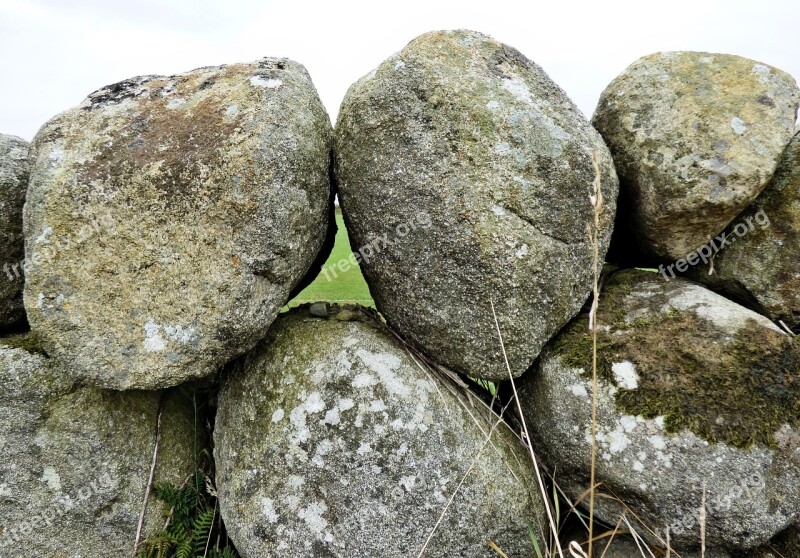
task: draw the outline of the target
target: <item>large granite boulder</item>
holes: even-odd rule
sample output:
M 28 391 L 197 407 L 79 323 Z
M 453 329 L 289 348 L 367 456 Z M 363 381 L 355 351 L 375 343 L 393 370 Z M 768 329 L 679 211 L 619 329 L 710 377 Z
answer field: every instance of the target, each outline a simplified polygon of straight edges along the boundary
M 335 157 L 341 204 L 354 251 L 359 251 L 362 269 L 378 308 L 396 330 L 440 363 L 479 378 L 500 379 L 508 377 L 490 305 L 494 301 L 513 375 L 518 376 L 529 367 L 546 341 L 580 310 L 590 291 L 593 255 L 587 227 L 593 220 L 593 152 L 597 154 L 602 173 L 604 204 L 601 219 L 600 256 L 605 255 L 614 216 L 618 183 L 608 149 L 583 115 L 542 69 L 514 49 L 473 31 L 452 31 L 423 34 L 351 87 L 342 104 L 336 130 Z
M 800 345 L 767 319 L 696 284 L 681 279 L 665 282 L 660 275 L 642 271 L 623 271 L 606 279 L 598 313 L 597 478 L 603 490 L 625 503 L 646 527 L 665 537 L 667 527 L 673 544 L 679 551 L 696 552 L 700 538 L 699 512 L 705 491 L 707 545 L 725 552 L 753 548 L 800 519 Z M 525 377 L 520 396 L 534 445 L 547 462 L 558 469 L 559 484 L 571 498 L 578 498 L 589 486 L 591 443 L 591 381 L 592 341 L 586 315 L 581 315 L 545 349 L 537 366 Z M 597 498 L 596 516 L 614 526 L 623 510 L 618 500 Z
M 669 52 L 653 54 L 639 59 L 614 80 L 602 94 L 592 122 L 604 138 L 613 155 L 621 185 L 620 205 L 612 251 L 615 258 L 641 264 L 641 257 L 670 260 L 682 259 L 718 235 L 766 186 L 793 131 L 800 95 L 794 79 L 786 73 L 764 64 L 736 56 L 695 52 Z
M 24 275 L 23 264 L 24 254 L 22 228 L 22 212 L 28 181 L 29 168 L 28 161 L 28 143 L 18 137 L 0 134 L 0 263 L 2 270 L 0 277 L 0 330 L 20 322 L 25 316 L 22 297 Z
M 150 472 L 161 392 L 114 392 L 78 387 L 64 370 L 39 352 L 36 340 L 29 335 L 0 339 L 0 442 L 3 448 L 3 458 L 0 462 L 0 556 L 7 558 L 54 557 L 131 557 L 139 516 Z M 155 479 L 179 485 L 194 471 L 192 401 L 176 393 L 166 398 L 162 420 L 162 435 Z M 161 529 L 164 521 L 161 506 L 152 498 L 143 529 L 144 537 Z
M 477 400 L 469 398 L 424 370 L 377 320 L 369 321 L 356 310 L 333 311 L 328 319 L 314 318 L 306 307 L 279 317 L 264 343 L 237 363 L 220 393 L 215 432 L 215 454 L 221 513 L 231 538 L 243 558 L 274 556 L 349 557 L 353 556 L 416 557 L 460 482 L 464 481 L 428 546 L 425 557 L 498 556 L 488 545 L 489 539 L 510 556 L 534 556 L 529 527 L 543 540 L 543 510 L 532 465 L 518 438 Z M 496 426 L 489 445 L 486 436 Z
M 256 63 L 204 68 L 176 76 L 135 78 L 98 90 L 79 105 L 48 122 L 34 140 L 31 153 L 32 171 L 25 212 L 26 255 L 30 265 L 26 275 L 25 302 L 31 325 L 49 354 L 61 359 L 79 378 L 98 386 L 116 389 L 165 387 L 208 375 L 257 343 L 315 260 L 326 238 L 331 200 L 329 177 L 330 121 L 303 66 L 286 59 L 264 59 Z
M 754 307 L 775 321 L 781 320 L 789 327 L 800 327 L 800 223 L 800 132 L 789 145 L 771 182 L 755 202 L 742 213 L 726 231 L 726 246 L 715 254 L 714 258 L 693 268 L 691 277 L 705 283 L 709 286 Z

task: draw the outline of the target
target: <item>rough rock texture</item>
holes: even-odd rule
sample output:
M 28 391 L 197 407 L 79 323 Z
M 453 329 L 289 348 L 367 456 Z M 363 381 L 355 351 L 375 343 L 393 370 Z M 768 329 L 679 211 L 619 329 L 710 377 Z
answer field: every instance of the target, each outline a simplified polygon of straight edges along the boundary
M 314 318 L 305 307 L 278 318 L 264 343 L 241 360 L 221 391 L 215 432 L 217 476 L 221 513 L 234 543 L 244 558 L 271 556 L 305 556 L 328 557 L 379 556 L 386 558 L 416 556 L 459 482 L 477 456 L 477 460 L 433 538 L 425 557 L 497 556 L 486 544 L 490 538 L 510 556 L 535 556 L 527 526 L 541 533 L 543 510 L 530 460 L 516 437 L 503 424 L 494 431 L 493 442 L 480 451 L 494 422 L 483 405 L 465 397 L 424 371 L 378 322 L 364 322 L 362 311 L 349 311 L 354 320 L 342 322 L 336 309 L 329 319 Z
M 25 213 L 26 255 L 32 264 L 26 278 L 25 301 L 31 325 L 48 352 L 69 364 L 69 370 L 95 385 L 117 389 L 165 387 L 213 373 L 223 363 L 253 347 L 262 337 L 293 289 L 308 271 L 325 241 L 331 200 L 329 177 L 330 121 L 303 66 L 285 59 L 263 59 L 257 63 L 205 68 L 176 76 L 135 78 L 97 91 L 79 106 L 49 121 L 35 138 L 31 152 L 32 172 Z
M 601 298 L 598 320 L 598 480 L 606 491 L 622 499 L 650 528 L 662 532 L 668 527 L 675 548 L 694 551 L 699 541 L 698 512 L 706 485 L 708 546 L 726 550 L 753 548 L 800 519 L 800 346 L 765 318 L 687 280 L 664 281 L 659 274 L 626 270 L 607 278 Z M 587 329 L 587 316 L 581 315 L 544 350 L 538 365 L 525 378 L 520 397 L 535 446 L 546 461 L 558 467 L 561 488 L 576 499 L 589 485 L 591 442 L 591 337 Z M 622 510 L 614 500 L 599 499 L 596 516 L 614 525 Z
M 362 268 L 378 308 L 394 328 L 440 363 L 474 376 L 492 379 L 508 378 L 489 302 L 494 300 L 513 375 L 520 375 L 533 362 L 544 343 L 577 313 L 589 294 L 592 260 L 587 226 L 593 219 L 593 151 L 597 152 L 602 170 L 605 203 L 601 226 L 601 256 L 605 253 L 614 216 L 618 183 L 608 150 L 597 133 L 559 87 L 539 67 L 514 49 L 473 31 L 452 31 L 424 34 L 350 88 L 340 110 L 335 139 L 336 169 L 342 208 L 354 250 L 367 251 Z
M 52 361 L 42 355 L 34 338 L 27 336 L 0 339 L 0 442 L 4 456 L 0 463 L 0 556 L 7 558 L 50 557 L 129 557 L 132 551 L 142 500 L 150 471 L 160 393 L 154 392 L 109 392 L 75 386 L 71 378 Z M 191 401 L 177 395 L 167 398 L 162 420 L 162 434 L 156 480 L 180 484 L 193 470 Z M 144 529 L 145 537 L 163 526 L 162 510 L 157 501 L 151 500 Z
M 712 288 L 739 299 L 764 313 L 774 321 L 782 320 L 790 327 L 800 327 L 800 227 L 800 132 L 792 141 L 786 151 L 771 182 L 755 202 L 742 213 L 726 231 L 726 236 L 732 241 L 717 253 L 713 261 L 713 274 L 709 274 L 712 263 L 695 267 L 692 277 L 705 283 Z
M 612 247 L 613 255 L 621 259 L 631 258 L 631 251 L 659 259 L 677 260 L 700 247 L 724 229 L 765 187 L 793 131 L 800 94 L 793 78 L 780 70 L 738 56 L 693 52 L 654 53 L 636 61 L 610 84 L 603 93 L 592 121 L 610 148 L 620 177 L 621 191 L 617 230 Z
M 29 168 L 28 161 L 28 143 L 18 137 L 0 134 L 0 265 L 2 269 L 0 276 L 0 329 L 13 325 L 22 320 L 25 314 L 22 300 L 23 278 L 22 262 L 24 257 L 22 226 L 22 212 L 28 181 Z

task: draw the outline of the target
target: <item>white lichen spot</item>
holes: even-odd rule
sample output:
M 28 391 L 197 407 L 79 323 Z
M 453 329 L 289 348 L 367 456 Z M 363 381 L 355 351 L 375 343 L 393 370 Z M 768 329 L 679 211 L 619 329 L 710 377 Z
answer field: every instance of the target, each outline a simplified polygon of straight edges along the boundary
M 357 454 L 362 456 L 367 454 L 371 452 L 372 451 L 371 444 L 367 442 L 362 442 L 357 450 Z
M 385 411 L 387 408 L 383 400 L 381 399 L 377 399 L 372 401 L 371 401 L 369 409 L 372 412 L 377 413 Z
M 407 492 L 411 492 L 414 488 L 416 484 L 416 476 L 412 475 L 408 476 L 402 476 L 399 483 Z
M 58 473 L 55 468 L 51 467 L 45 467 L 42 475 L 42 479 L 48 486 L 52 491 L 60 493 L 62 489 L 60 477 Z
M 760 83 L 768 83 L 771 75 L 771 71 L 769 67 L 765 65 L 761 64 L 755 64 L 751 71 L 757 75 Z
M 495 144 L 493 148 L 493 152 L 498 155 L 503 156 L 509 155 L 511 152 L 511 145 L 507 142 L 500 142 Z
M 493 101 L 489 101 L 486 105 L 486 108 L 493 111 L 498 110 L 500 107 L 500 103 L 495 100 L 491 100 Z
M 49 237 L 53 231 L 51 227 L 46 224 L 43 228 L 42 233 L 34 240 L 35 244 L 45 243 L 49 243 Z
M 284 409 L 280 408 L 273 413 L 272 418 L 272 423 L 277 423 L 281 421 L 285 416 L 285 412 Z
M 271 78 L 266 78 L 262 76 L 257 75 L 251 77 L 250 80 L 251 85 L 262 88 L 273 89 L 279 88 L 283 86 L 283 81 L 279 79 Z
M 175 109 L 181 106 L 186 104 L 186 100 L 182 98 L 173 98 L 168 101 L 166 105 L 167 109 Z
M 354 377 L 351 384 L 354 388 L 361 389 L 370 387 L 376 384 L 377 380 L 371 375 L 366 373 L 360 373 Z
M 584 398 L 588 398 L 589 396 L 586 386 L 582 384 L 574 384 L 567 387 L 567 390 L 571 392 L 574 396 Z
M 532 94 L 526 83 L 518 76 L 515 76 L 511 78 L 504 78 L 502 81 L 502 87 L 510 93 L 519 101 L 532 104 Z
M 328 510 L 327 505 L 323 502 L 314 502 L 303 508 L 298 511 L 298 517 L 305 522 L 306 525 L 311 531 L 320 536 L 324 536 L 324 532 L 328 525 L 327 521 L 323 516 Z
M 234 117 L 238 115 L 240 111 L 237 105 L 231 105 L 227 107 L 225 111 L 225 115 L 230 118 Z
M 713 63 L 714 59 L 714 56 L 704 56 L 699 58 L 699 62 L 707 64 Z
M 351 409 L 355 406 L 355 402 L 350 398 L 342 398 L 338 404 L 339 410 L 343 412 Z
M 64 159 L 65 153 L 63 149 L 57 148 L 53 148 L 49 154 L 49 159 L 54 163 L 59 163 Z
M 405 62 L 402 60 L 397 60 L 394 65 L 394 69 L 397 70 L 399 70 L 405 67 Z
M 492 212 L 495 216 L 501 217 L 506 215 L 506 211 L 503 207 L 497 206 L 496 205 L 491 208 Z
M 326 412 L 324 419 L 322 420 L 322 424 L 334 426 L 339 425 L 341 417 L 340 416 L 340 412 L 338 408 L 334 407 Z
M 315 414 L 324 411 L 326 407 L 321 395 L 319 392 L 313 392 L 305 399 L 305 406 L 307 413 L 311 414 Z
M 615 430 L 607 433 L 607 447 L 610 453 L 615 454 L 623 452 L 630 444 L 630 440 L 622 430 Z
M 635 365 L 629 361 L 625 361 L 612 364 L 612 372 L 617 385 L 622 388 L 632 390 L 637 388 L 638 386 L 639 377 L 636 371 Z
M 287 481 L 290 487 L 296 490 L 301 488 L 305 484 L 305 480 L 302 476 L 298 475 L 290 475 Z
M 151 319 L 144 326 L 145 334 L 144 347 L 147 352 L 152 352 L 163 351 L 166 346 L 164 339 L 161 337 L 160 333 L 161 327 Z
M 640 461 L 635 461 L 632 466 L 632 469 L 636 472 L 643 472 L 644 470 L 644 466 L 642 462 Z
M 660 450 L 665 450 L 667 447 L 666 442 L 663 437 L 658 435 L 654 435 L 649 437 L 648 439 L 651 444 L 655 449 Z
M 270 523 L 275 523 L 278 521 L 279 517 L 275 510 L 273 500 L 268 498 L 262 498 L 262 513 L 266 519 Z
M 359 348 L 356 353 L 358 357 L 369 369 L 378 374 L 380 381 L 390 394 L 398 396 L 404 399 L 409 399 L 412 395 L 412 390 L 395 372 L 401 365 L 402 361 L 398 356 L 390 353 L 378 353 Z
M 523 258 L 524 257 L 529 254 L 529 249 L 527 244 L 523 244 L 515 253 L 515 256 L 519 259 Z
M 170 324 L 162 326 L 165 333 L 171 340 L 185 344 L 186 344 L 196 339 L 196 330 L 193 326 L 186 327 L 179 325 L 168 325 Z
M 744 121 L 738 117 L 734 117 L 731 121 L 730 125 L 733 130 L 737 135 L 741 135 L 745 133 L 748 128 Z

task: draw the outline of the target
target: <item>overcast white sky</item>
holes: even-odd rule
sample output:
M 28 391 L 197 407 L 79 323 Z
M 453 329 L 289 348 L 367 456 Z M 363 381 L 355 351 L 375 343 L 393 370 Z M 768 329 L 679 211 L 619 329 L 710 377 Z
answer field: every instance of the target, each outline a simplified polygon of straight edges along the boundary
M 603 88 L 628 65 L 642 55 L 665 50 L 697 50 L 738 54 L 774 65 L 800 79 L 800 0 L 585 1 L 558 0 L 514 2 L 506 0 L 463 1 L 407 0 L 391 2 L 344 0 L 315 1 L 303 0 L 137 0 L 0 0 L 0 132 L 31 139 L 46 119 L 76 104 L 99 87 L 136 75 L 178 73 L 202 66 L 251 61 L 266 56 L 286 56 L 306 65 L 333 120 L 348 86 L 419 34 L 436 29 L 471 28 L 514 46 L 542 66 L 589 117 Z

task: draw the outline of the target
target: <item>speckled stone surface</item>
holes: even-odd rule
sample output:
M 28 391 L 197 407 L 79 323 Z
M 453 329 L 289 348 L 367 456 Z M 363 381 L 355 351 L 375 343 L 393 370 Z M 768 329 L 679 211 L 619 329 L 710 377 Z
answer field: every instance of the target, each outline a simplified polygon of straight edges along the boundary
M 664 281 L 658 274 L 629 271 L 615 274 L 606 280 L 598 316 L 597 482 L 602 483 L 602 490 L 621 499 L 644 524 L 664 537 L 668 527 L 673 546 L 691 553 L 699 550 L 699 511 L 705 486 L 707 507 L 706 531 L 708 547 L 731 552 L 759 546 L 800 518 L 800 431 L 797 427 L 797 374 L 800 348 L 769 320 L 687 280 Z M 591 337 L 583 314 L 546 348 L 538 364 L 523 379 L 519 394 L 534 445 L 546 462 L 559 470 L 559 484 L 571 498 L 578 498 L 589 486 L 591 443 Z M 623 510 L 615 499 L 597 499 L 596 516 L 614 526 Z M 761 348 L 744 347 L 749 339 Z
M 612 253 L 622 258 L 636 260 L 636 255 L 668 260 L 680 259 L 700 247 L 722 231 L 766 186 L 793 131 L 800 94 L 794 78 L 781 70 L 738 56 L 697 52 L 668 52 L 653 54 L 639 59 L 612 81 L 602 94 L 592 122 L 608 144 L 615 161 L 621 184 L 620 206 Z
M 529 457 L 515 435 L 503 423 L 495 429 L 490 445 L 484 443 L 495 422 L 482 403 L 453 391 L 447 384 L 425 372 L 381 325 L 357 317 L 364 311 L 350 310 L 357 318 L 342 322 L 335 308 L 328 318 L 316 318 L 304 307 L 279 317 L 266 340 L 238 364 L 221 390 L 215 432 L 215 455 L 221 514 L 242 558 L 285 556 L 406 558 L 418 554 L 446 504 L 467 471 L 473 466 L 427 549 L 426 557 L 497 557 L 486 543 L 490 538 L 510 556 L 535 556 L 527 526 L 542 534 L 543 508 Z
M 0 555 L 4 558 L 57 557 L 131 557 L 139 515 L 149 475 L 155 439 L 160 393 L 131 391 L 122 393 L 79 387 L 56 363 L 40 354 L 35 340 L 29 335 L 0 339 L 0 443 L 4 455 L 0 463 Z M 168 481 L 179 486 L 194 469 L 192 401 L 174 393 L 166 401 L 162 421 L 162 435 L 155 481 Z M 143 532 L 145 537 L 163 528 L 163 509 L 161 503 L 151 497 Z
M 601 257 L 605 254 L 614 217 L 618 183 L 611 158 L 601 138 L 562 90 L 540 68 L 515 49 L 472 31 L 439 31 L 420 36 L 350 88 L 340 110 L 335 139 L 336 169 L 342 208 L 353 248 L 369 247 L 370 258 L 361 266 L 378 308 L 393 327 L 438 362 L 475 377 L 501 379 L 508 377 L 490 306 L 494 300 L 513 375 L 518 376 L 531 365 L 544 343 L 578 312 L 590 292 L 593 255 L 586 226 L 593 220 L 593 150 L 599 155 L 605 205 L 601 221 Z
M 172 77 L 146 76 L 108 86 L 90 95 L 83 103 L 48 122 L 34 140 L 31 153 L 32 171 L 25 213 L 26 256 L 30 263 L 24 298 L 31 326 L 49 353 L 67 363 L 69 372 L 97 386 L 116 389 L 156 389 L 210 375 L 226 362 L 253 347 L 264 334 L 293 289 L 306 274 L 325 241 L 331 200 L 329 177 L 330 121 L 304 68 L 291 60 L 266 58 L 256 63 L 204 68 Z
M 772 180 L 756 201 L 742 213 L 725 232 L 732 241 L 714 257 L 713 264 L 700 265 L 693 270 L 692 278 L 708 284 L 711 288 L 751 303 L 774 321 L 782 320 L 789 328 L 800 328 L 800 131 L 786 149 Z M 740 236 L 736 232 L 747 231 Z
M 22 212 L 28 181 L 29 170 L 28 159 L 28 143 L 18 137 L 0 134 L 0 265 L 2 269 L 0 276 L 0 329 L 10 326 L 20 321 L 24 316 L 22 293 L 24 276 L 23 263 L 24 254 L 22 228 Z

